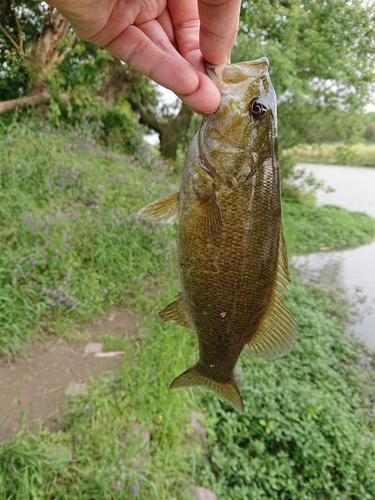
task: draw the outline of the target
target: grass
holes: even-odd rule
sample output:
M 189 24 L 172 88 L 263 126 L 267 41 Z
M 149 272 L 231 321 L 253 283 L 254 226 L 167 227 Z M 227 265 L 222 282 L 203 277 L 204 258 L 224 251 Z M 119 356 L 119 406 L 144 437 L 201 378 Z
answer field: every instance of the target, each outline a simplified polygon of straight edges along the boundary
M 375 143 L 361 143 L 350 145 L 342 143 L 329 143 L 325 144 L 304 145 L 297 146 L 291 150 L 299 162 L 346 165 L 357 166 L 375 166 Z
M 122 373 L 106 374 L 91 384 L 86 395 L 73 401 L 66 410 L 63 422 L 64 430 L 56 433 L 45 430 L 38 432 L 25 432 L 0 448 L 0 499 L 31 499 L 52 498 L 56 499 L 75 498 L 103 499 L 128 498 L 175 500 L 191 500 L 189 489 L 196 474 L 195 463 L 199 454 L 197 441 L 191 437 L 191 432 L 187 420 L 189 412 L 198 406 L 191 391 L 170 392 L 165 381 L 184 368 L 190 340 L 183 332 L 173 332 L 170 328 L 155 321 L 156 310 L 161 304 L 157 301 L 151 312 L 150 319 L 144 326 L 148 332 L 142 343 L 140 338 L 128 344 Z M 143 433 L 150 436 L 150 441 L 142 442 Z
M 343 249 L 369 243 L 374 239 L 375 231 L 375 219 L 362 212 L 352 212 L 339 207 L 327 205 L 319 207 L 306 201 L 288 199 L 283 201 L 283 223 L 288 250 L 290 255 L 296 253 L 302 254 L 320 249 Z
M 97 148 L 90 136 L 46 132 L 44 125 L 42 130 L 32 127 L 18 129 L 2 137 L 0 208 L 1 285 L 0 312 L 1 330 L 0 349 L 7 356 L 20 349 L 28 339 L 51 330 L 64 334 L 66 328 L 116 304 L 149 315 L 136 336 L 118 340 L 103 338 L 106 349 L 121 348 L 125 353 L 122 373 L 105 374 L 91 383 L 85 395 L 70 402 L 62 416 L 62 430 L 55 433 L 45 429 L 25 430 L 0 447 L 0 500 L 69 499 L 104 499 L 191 500 L 190 486 L 195 483 L 213 488 L 221 499 L 308 499 L 373 498 L 374 449 L 371 419 L 367 409 L 374 399 L 372 374 L 359 372 L 357 362 L 363 351 L 358 343 L 347 340 L 341 324 L 350 307 L 338 296 L 330 296 L 296 281 L 287 297 L 300 328 L 300 342 L 288 358 L 269 363 L 243 355 L 237 371 L 242 380 L 241 388 L 247 411 L 241 416 L 209 393 L 187 389 L 169 392 L 168 386 L 172 379 L 192 364 L 198 352 L 194 333 L 182 327 L 161 323 L 155 314 L 179 292 L 173 228 L 154 227 L 133 218 L 137 208 L 177 188 L 168 166 L 146 149 L 133 159 Z M 321 246 L 343 247 L 367 242 L 375 233 L 373 218 L 333 207 L 315 207 L 307 202 L 284 202 L 284 224 L 289 252 L 305 252 Z M 205 412 L 209 437 L 204 451 L 190 430 L 189 413 L 195 408 Z M 145 432 L 152 439 L 141 442 Z M 202 460 L 202 451 L 210 460 Z
M 162 182 L 170 167 L 146 149 L 136 158 L 123 156 L 104 151 L 93 143 L 92 138 L 72 134 L 46 133 L 46 129 L 30 130 L 25 127 L 0 137 L 2 155 L 0 159 L 1 185 L 0 196 L 0 321 L 2 328 L 0 339 L 0 355 L 10 356 L 37 332 L 59 331 L 64 332 L 70 324 L 87 319 L 94 313 L 114 304 L 122 304 L 136 309 L 144 307 L 148 299 L 143 290 L 155 287 L 161 268 L 173 257 L 174 249 L 166 237 L 167 230 L 154 227 L 135 219 L 136 211 L 154 198 L 176 188 L 171 177 Z

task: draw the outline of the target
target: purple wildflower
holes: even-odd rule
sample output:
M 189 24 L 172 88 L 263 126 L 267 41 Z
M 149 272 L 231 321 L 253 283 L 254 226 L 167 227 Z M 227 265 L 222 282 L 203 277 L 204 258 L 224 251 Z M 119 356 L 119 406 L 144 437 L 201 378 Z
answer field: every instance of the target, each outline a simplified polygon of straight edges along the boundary
M 139 493 L 139 489 L 137 485 L 134 485 L 133 488 L 133 492 L 134 494 L 138 494 Z
M 77 439 L 79 442 L 82 441 L 82 436 L 80 435 L 78 435 Z
M 114 486 L 115 490 L 119 490 L 120 486 L 120 482 L 116 482 L 115 487 Z
M 68 456 L 68 462 L 71 462 L 72 460 L 72 456 L 70 453 Z

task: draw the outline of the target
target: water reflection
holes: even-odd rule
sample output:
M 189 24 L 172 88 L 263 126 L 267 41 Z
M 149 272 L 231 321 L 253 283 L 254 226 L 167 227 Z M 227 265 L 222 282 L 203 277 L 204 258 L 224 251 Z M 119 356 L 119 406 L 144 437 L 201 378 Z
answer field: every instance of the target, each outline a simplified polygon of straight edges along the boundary
M 335 285 L 344 286 L 343 267 L 343 255 L 339 252 L 328 252 L 330 253 L 316 252 L 318 253 L 313 253 L 306 256 L 300 256 L 294 259 L 294 263 L 298 268 L 302 277 L 314 283 L 321 284 L 324 286 L 329 286 L 334 283 Z
M 351 298 L 356 301 L 359 310 L 361 321 L 354 325 L 348 325 L 348 330 L 375 345 L 375 241 L 371 244 L 345 251 L 319 252 L 295 257 L 292 261 L 298 269 L 303 279 L 329 287 L 345 287 Z M 318 204 L 333 204 L 353 210 L 366 212 L 375 217 L 375 198 L 374 194 L 375 180 L 375 169 L 367 168 L 304 164 L 303 166 L 308 172 L 312 172 L 317 178 L 325 181 L 327 185 L 336 189 L 335 193 L 318 193 Z M 364 303 L 358 302 L 359 294 L 367 297 Z

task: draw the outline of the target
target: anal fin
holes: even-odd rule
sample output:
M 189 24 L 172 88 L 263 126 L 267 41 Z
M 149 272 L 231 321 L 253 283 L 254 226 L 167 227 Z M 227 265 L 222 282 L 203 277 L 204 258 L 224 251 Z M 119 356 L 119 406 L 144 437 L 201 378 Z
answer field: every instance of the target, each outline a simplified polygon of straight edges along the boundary
M 172 225 L 176 220 L 178 216 L 179 212 L 179 193 L 174 193 L 174 194 L 164 197 L 149 204 L 144 207 L 137 212 L 137 217 L 141 218 L 149 222 L 162 224 L 167 225 Z
M 181 292 L 176 296 L 176 300 L 168 305 L 161 311 L 159 312 L 158 316 L 164 321 L 170 321 L 180 325 L 186 327 L 193 329 L 190 319 L 187 313 L 183 304 Z

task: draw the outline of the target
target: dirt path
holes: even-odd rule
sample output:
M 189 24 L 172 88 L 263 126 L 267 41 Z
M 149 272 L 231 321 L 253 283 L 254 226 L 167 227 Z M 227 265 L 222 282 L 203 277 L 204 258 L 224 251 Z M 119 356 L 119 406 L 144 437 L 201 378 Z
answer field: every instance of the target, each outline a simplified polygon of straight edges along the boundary
M 103 370 L 114 370 L 121 367 L 123 360 L 122 356 L 107 358 L 99 358 L 84 352 L 88 342 L 94 342 L 104 333 L 119 337 L 124 333 L 131 335 L 136 333 L 141 318 L 130 315 L 117 307 L 109 315 L 102 318 L 88 329 L 88 339 L 85 343 L 72 342 L 62 339 L 54 338 L 43 343 L 38 342 L 29 347 L 25 356 L 12 362 L 6 362 L 0 359 L 0 427 L 0 441 L 9 439 L 21 426 L 20 420 L 22 412 L 26 412 L 25 424 L 28 428 L 37 425 L 42 426 L 46 425 L 55 430 L 59 428 L 57 414 L 62 408 L 68 392 L 72 390 L 78 390 L 84 386 L 76 384 L 83 384 L 91 377 L 97 377 Z

